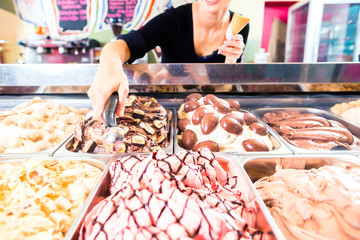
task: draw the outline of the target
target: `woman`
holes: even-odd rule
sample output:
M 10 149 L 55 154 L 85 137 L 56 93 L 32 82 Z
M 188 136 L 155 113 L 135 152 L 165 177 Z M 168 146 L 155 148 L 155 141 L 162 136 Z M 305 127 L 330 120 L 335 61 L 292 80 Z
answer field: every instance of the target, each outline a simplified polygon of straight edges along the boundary
M 117 91 L 119 94 L 119 102 L 117 110 L 117 115 L 122 116 L 125 108 L 125 101 L 129 90 L 127 78 L 122 68 L 122 64 L 126 62 L 130 63 L 141 57 L 147 52 L 157 46 L 160 46 L 162 50 L 162 62 L 173 63 L 190 63 L 199 62 L 208 63 L 220 62 L 233 63 L 240 62 L 247 38 L 249 30 L 249 24 L 237 35 L 230 40 L 225 39 L 226 31 L 230 23 L 233 13 L 228 10 L 231 0 L 199 0 L 194 3 L 181 6 L 177 8 L 172 8 L 159 15 L 150 21 L 138 31 L 133 31 L 128 34 L 119 36 L 118 40 L 106 44 L 103 49 L 100 58 L 100 63 L 93 82 L 88 92 L 88 95 L 92 103 L 94 110 L 94 118 L 101 121 L 101 115 L 107 100 L 113 92 Z

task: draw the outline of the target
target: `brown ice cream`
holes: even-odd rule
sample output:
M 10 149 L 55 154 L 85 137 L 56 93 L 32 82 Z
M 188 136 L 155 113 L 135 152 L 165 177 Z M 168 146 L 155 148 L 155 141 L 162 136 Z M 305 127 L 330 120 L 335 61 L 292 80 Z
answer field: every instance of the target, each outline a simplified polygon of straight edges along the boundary
M 116 124 L 125 130 L 124 142 L 125 146 L 114 146 L 115 151 L 118 149 L 124 149 L 125 152 L 149 152 L 157 148 L 166 148 L 169 144 L 169 139 L 171 112 L 166 110 L 164 107 L 159 104 L 155 98 L 144 96 L 138 96 L 132 95 L 127 98 L 124 117 L 116 117 Z M 93 119 L 90 114 L 85 120 L 77 125 L 74 132 L 75 138 L 71 151 L 93 153 L 106 153 L 106 150 L 103 145 L 103 137 L 105 130 L 104 124 Z
M 360 150 L 360 140 L 350 132 L 347 128 L 337 121 L 329 120 L 312 113 L 301 113 L 297 111 L 280 111 L 276 113 L 271 112 L 264 114 L 263 120 L 267 123 L 283 137 L 289 143 L 297 147 L 310 150 L 330 150 L 335 147 L 339 146 L 343 146 L 350 150 Z
M 241 175 L 237 165 L 226 160 L 218 161 L 208 149 L 202 149 L 199 153 L 183 152 L 169 155 L 160 150 L 147 157 L 137 156 L 130 156 L 124 157 L 112 163 L 109 170 L 111 176 L 110 195 L 96 205 L 86 217 L 82 225 L 79 239 L 210 239 L 267 239 L 273 238 L 271 230 L 268 226 L 261 212 L 257 210 L 255 198 L 250 188 Z
M 356 166 L 345 163 L 341 163 L 334 166 L 324 166 L 317 169 L 306 170 L 286 169 L 281 169 L 271 176 L 260 179 L 254 184 L 266 204 L 284 236 L 287 239 L 311 240 L 338 239 L 360 239 L 360 233 L 360 168 Z

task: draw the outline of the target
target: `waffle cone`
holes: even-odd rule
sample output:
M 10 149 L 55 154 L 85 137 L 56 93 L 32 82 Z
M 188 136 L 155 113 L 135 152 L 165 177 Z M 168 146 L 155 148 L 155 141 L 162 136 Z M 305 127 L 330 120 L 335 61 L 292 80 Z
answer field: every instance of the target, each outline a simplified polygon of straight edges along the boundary
M 238 13 L 234 13 L 234 14 L 232 18 L 231 25 L 231 30 L 234 36 L 235 35 L 237 34 L 249 23 L 250 19 L 248 17 L 242 16 Z

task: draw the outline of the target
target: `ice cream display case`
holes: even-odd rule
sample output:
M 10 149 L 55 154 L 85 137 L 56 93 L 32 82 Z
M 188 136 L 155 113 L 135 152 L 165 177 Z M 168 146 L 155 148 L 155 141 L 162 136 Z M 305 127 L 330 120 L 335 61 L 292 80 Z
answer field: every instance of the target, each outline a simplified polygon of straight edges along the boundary
M 289 12 L 285 54 L 285 62 L 358 62 L 360 55 L 360 32 L 359 28 L 360 18 L 359 14 L 360 10 L 360 2 L 357 0 L 305 0 L 297 3 L 290 7 Z
M 293 228 L 284 228 L 283 220 L 276 218 L 270 204 L 273 200 L 264 198 L 255 181 L 285 168 L 317 169 L 325 165 L 341 166 L 343 170 L 328 170 L 341 177 L 344 171 L 356 172 L 357 168 L 340 164 L 342 160 L 360 165 L 359 139 L 360 135 L 359 113 L 360 107 L 360 63 L 332 63 L 310 64 L 287 64 L 146 64 L 124 65 L 125 72 L 129 80 L 130 92 L 126 104 L 125 116 L 116 120 L 116 124 L 127 129 L 124 141 L 125 147 L 123 152 L 105 152 L 101 142 L 104 131 L 102 124 L 91 118 L 91 103 L 86 93 L 97 70 L 97 64 L 0 65 L 0 147 L 0 161 L 5 164 L 15 161 L 24 163 L 30 170 L 20 179 L 38 183 L 40 191 L 49 168 L 31 159 L 48 159 L 52 168 L 57 165 L 56 161 L 73 160 L 89 163 L 101 170 L 100 176 L 92 184 L 77 211 L 60 231 L 59 239 L 93 239 L 99 236 L 142 236 L 148 240 L 155 236 L 161 238 L 205 236 L 210 239 L 237 239 L 241 236 L 246 239 L 287 239 Z M 69 195 L 58 196 L 41 208 L 47 220 L 60 226 L 63 221 L 60 214 L 74 196 L 74 190 Z M 15 167 L 10 166 L 0 173 L 8 177 L 8 185 L 12 186 L 14 179 L 7 175 L 19 176 Z M 325 191 L 330 184 L 325 178 L 315 192 Z M 349 210 L 345 219 L 360 219 L 360 215 Z M 63 174 L 65 182 L 67 174 L 77 174 L 75 170 L 70 170 Z M 113 228 L 120 219 L 124 223 L 121 228 Z M 303 149 L 309 146 L 325 147 L 326 151 L 315 148 Z M 345 223 L 338 226 L 335 231 L 342 233 L 341 226 L 348 227 Z M 304 214 L 309 212 L 304 204 Z M 10 215 L 13 222 L 17 215 Z M 189 211 L 194 211 L 189 220 Z M 0 229 L 9 227 L 0 224 Z M 46 149 L 48 142 L 53 144 Z M 326 211 L 320 207 L 317 211 Z M 66 165 L 60 168 L 66 170 Z

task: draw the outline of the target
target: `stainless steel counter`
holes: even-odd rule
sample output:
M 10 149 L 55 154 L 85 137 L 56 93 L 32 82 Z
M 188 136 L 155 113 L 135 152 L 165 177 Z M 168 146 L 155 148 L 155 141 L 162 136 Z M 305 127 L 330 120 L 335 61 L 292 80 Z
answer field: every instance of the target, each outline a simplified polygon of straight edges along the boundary
M 248 93 L 271 92 L 347 92 L 360 91 L 360 63 L 315 63 L 311 64 L 299 63 L 287 64 L 281 63 L 277 64 L 145 64 L 123 65 L 129 80 L 131 92 L 160 92 L 165 93 L 200 92 L 241 92 Z M 85 93 L 92 82 L 98 66 L 97 64 L 2 64 L 0 68 L 0 93 Z

